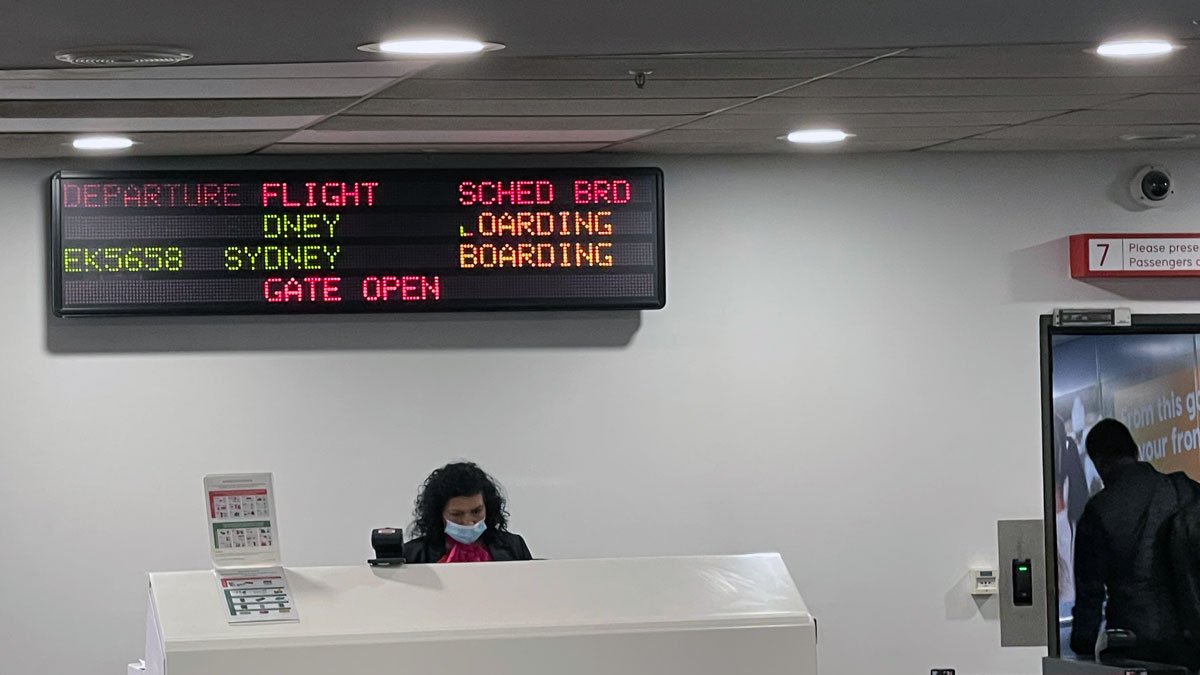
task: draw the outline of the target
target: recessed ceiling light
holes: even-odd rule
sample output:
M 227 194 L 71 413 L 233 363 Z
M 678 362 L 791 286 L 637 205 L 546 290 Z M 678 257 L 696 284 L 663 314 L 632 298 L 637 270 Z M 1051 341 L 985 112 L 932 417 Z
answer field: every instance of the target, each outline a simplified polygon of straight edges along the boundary
M 838 129 L 810 129 L 806 130 L 799 130 L 789 133 L 785 138 L 792 143 L 805 144 L 823 144 L 840 142 L 855 136 Z
M 87 136 L 74 139 L 73 143 L 73 147 L 82 150 L 113 150 L 126 149 L 131 147 L 135 144 L 131 139 L 117 136 Z
M 151 46 L 105 46 L 103 47 L 91 47 L 60 51 L 55 54 L 56 59 L 73 65 L 100 67 L 120 67 L 166 65 L 178 63 L 192 59 L 194 55 L 189 51 L 173 47 Z
M 1162 142 L 1166 143 L 1173 142 L 1181 142 L 1195 138 L 1195 134 L 1191 133 L 1185 133 L 1181 134 L 1130 134 L 1122 135 L 1120 139 L 1130 142 Z
M 415 39 L 399 39 L 361 45 L 357 48 L 362 51 L 399 55 L 434 56 L 466 55 L 503 49 L 504 44 L 488 42 L 465 38 L 419 38 Z
M 1181 48 L 1166 40 L 1158 39 L 1143 39 L 1139 40 L 1127 40 L 1106 42 L 1099 45 L 1095 50 L 1098 55 L 1108 58 L 1119 59 L 1143 59 L 1166 55 L 1179 48 Z

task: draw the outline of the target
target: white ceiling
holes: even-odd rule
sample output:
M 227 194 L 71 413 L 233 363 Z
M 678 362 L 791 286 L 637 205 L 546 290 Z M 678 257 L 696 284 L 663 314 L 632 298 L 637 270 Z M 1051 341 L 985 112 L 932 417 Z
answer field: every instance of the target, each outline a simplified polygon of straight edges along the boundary
M 7 12 L 0 39 L 0 158 L 71 156 L 70 139 L 78 132 L 121 131 L 137 140 L 132 155 L 360 152 L 798 152 L 777 137 L 802 126 L 836 125 L 857 135 L 834 152 L 1091 149 L 1200 146 L 1200 12 L 1194 1 L 1141 3 L 1075 0 L 974 3 L 928 0 L 893 3 L 744 0 L 740 3 L 588 2 L 523 3 L 487 1 L 423 3 L 369 0 L 351 3 L 209 0 L 188 4 L 126 0 L 55 5 L 25 2 Z M 439 28 L 454 29 L 508 44 L 508 49 L 457 62 L 392 60 L 354 50 L 359 43 Z M 178 45 L 198 55 L 189 65 L 128 69 L 60 68 L 52 54 L 61 49 L 114 44 Z M 1102 39 L 1132 34 L 1157 34 L 1189 46 L 1165 61 L 1137 64 L 1108 63 L 1083 50 Z M 1131 143 L 1127 136 L 1192 136 L 1186 140 Z M 630 71 L 651 71 L 643 88 L 636 87 Z

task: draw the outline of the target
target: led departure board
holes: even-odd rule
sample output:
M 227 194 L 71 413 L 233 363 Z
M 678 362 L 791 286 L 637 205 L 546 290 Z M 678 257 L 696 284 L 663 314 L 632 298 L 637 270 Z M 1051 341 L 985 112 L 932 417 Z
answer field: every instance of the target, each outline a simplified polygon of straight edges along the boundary
M 565 309 L 655 309 L 665 306 L 663 181 L 660 169 L 573 170 L 391 170 L 60 173 L 53 177 L 52 285 L 55 313 L 62 316 L 104 314 L 256 314 Z

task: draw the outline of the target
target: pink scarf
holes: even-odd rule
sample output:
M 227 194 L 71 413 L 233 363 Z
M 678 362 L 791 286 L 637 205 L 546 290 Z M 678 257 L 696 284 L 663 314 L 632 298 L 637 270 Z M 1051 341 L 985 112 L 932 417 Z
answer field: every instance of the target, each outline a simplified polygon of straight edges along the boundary
M 471 544 L 462 544 L 447 536 L 446 541 L 448 548 L 448 553 L 440 559 L 438 563 L 458 563 L 489 562 L 493 559 L 488 549 L 478 542 Z

